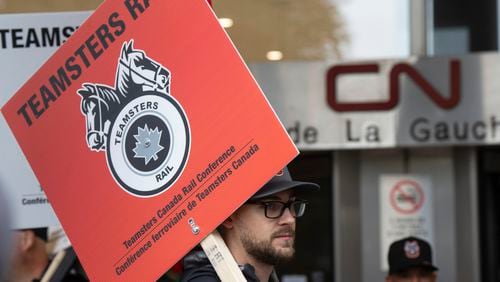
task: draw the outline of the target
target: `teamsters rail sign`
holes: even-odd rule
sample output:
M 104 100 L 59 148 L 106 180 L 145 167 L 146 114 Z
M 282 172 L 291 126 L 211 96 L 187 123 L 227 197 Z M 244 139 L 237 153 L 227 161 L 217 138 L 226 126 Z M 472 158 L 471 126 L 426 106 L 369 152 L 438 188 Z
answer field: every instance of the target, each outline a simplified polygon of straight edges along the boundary
M 96 281 L 155 281 L 196 244 L 200 241 L 297 154 L 297 150 L 214 15 L 205 1 L 165 0 L 159 1 L 137 0 L 107 0 L 13 97 L 1 110 L 54 208 L 91 280 Z

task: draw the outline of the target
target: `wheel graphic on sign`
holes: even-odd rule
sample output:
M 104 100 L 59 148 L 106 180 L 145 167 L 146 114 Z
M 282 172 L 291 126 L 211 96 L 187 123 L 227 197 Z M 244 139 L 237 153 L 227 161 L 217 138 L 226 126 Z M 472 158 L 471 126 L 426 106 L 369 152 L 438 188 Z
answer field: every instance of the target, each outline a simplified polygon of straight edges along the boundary
M 404 214 L 411 214 L 417 212 L 421 208 L 423 204 L 425 199 L 423 191 L 420 185 L 416 181 L 410 180 L 403 180 L 396 183 L 396 185 L 392 189 L 390 193 L 390 198 L 391 206 L 397 211 Z
M 189 122 L 186 113 L 179 102 L 170 94 L 171 73 L 168 69 L 148 56 L 144 50 L 133 48 L 134 40 L 123 43 L 122 50 L 117 62 L 115 86 L 86 82 L 82 86 L 77 92 L 82 98 L 80 110 L 85 118 L 87 146 L 90 150 L 98 152 L 104 151 L 110 173 L 118 185 L 131 195 L 139 197 L 150 197 L 158 195 L 171 187 L 180 177 L 186 165 L 190 151 L 191 139 Z

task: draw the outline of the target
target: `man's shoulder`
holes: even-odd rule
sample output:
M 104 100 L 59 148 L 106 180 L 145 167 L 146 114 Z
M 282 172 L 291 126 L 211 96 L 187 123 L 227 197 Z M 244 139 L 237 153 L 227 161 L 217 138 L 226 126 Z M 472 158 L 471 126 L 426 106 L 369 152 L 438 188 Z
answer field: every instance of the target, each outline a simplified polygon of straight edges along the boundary
M 182 277 L 180 282 L 219 282 L 220 280 L 214 269 L 211 265 L 205 265 L 184 272 Z
M 205 253 L 200 248 L 196 248 L 189 253 L 185 256 L 183 261 L 184 271 L 180 282 L 219 282 L 220 280 L 215 270 L 211 264 Z M 254 267 L 248 264 L 242 265 L 244 266 L 239 266 L 244 276 L 248 282 L 258 282 L 259 280 L 256 275 Z
M 203 282 L 220 281 L 215 271 L 205 253 L 199 248 L 196 248 L 186 255 L 183 261 L 184 271 L 180 282 L 190 282 L 188 281 L 197 282 Z

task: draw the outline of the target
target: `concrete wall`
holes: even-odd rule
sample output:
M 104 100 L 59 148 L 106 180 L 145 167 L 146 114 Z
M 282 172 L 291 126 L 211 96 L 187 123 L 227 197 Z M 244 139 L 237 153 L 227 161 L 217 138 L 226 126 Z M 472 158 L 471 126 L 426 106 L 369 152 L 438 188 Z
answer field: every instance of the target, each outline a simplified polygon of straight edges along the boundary
M 454 149 L 450 147 L 437 148 L 348 151 L 335 152 L 335 217 L 336 281 L 360 281 L 364 282 L 383 281 L 386 275 L 381 269 L 380 227 L 379 178 L 381 174 L 401 174 L 405 173 L 431 176 L 432 181 L 434 236 L 434 255 L 435 263 L 440 269 L 438 273 L 439 281 L 457 281 L 464 282 L 479 281 L 479 265 L 477 205 L 477 186 L 475 156 L 475 151 L 470 148 Z
M 409 156 L 406 172 L 405 168 L 403 151 L 361 151 L 361 197 L 362 269 L 362 281 L 382 281 L 386 274 L 380 271 L 380 218 L 379 195 L 379 178 L 381 174 L 405 173 L 431 176 L 432 181 L 434 220 L 434 252 L 435 264 L 440 268 L 439 276 L 442 281 L 456 281 L 456 265 L 455 202 L 453 162 L 452 149 L 444 149 L 406 151 Z

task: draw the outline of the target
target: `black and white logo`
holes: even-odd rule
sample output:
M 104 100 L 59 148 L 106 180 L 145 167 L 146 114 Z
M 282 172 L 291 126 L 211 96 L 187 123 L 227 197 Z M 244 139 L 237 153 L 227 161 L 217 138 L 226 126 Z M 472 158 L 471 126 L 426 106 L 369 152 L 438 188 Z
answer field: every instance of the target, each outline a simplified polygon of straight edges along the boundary
M 186 164 L 190 149 L 190 129 L 188 120 L 183 109 L 177 100 L 170 95 L 171 76 L 170 71 L 147 56 L 143 50 L 134 49 L 132 40 L 123 44 L 116 72 L 115 87 L 93 83 L 84 83 L 82 88 L 77 91 L 82 98 L 81 109 L 86 121 L 86 138 L 89 149 L 96 152 L 105 151 L 108 166 L 114 178 L 121 187 L 131 194 L 142 197 L 150 197 L 165 191 L 172 186 L 181 174 Z

